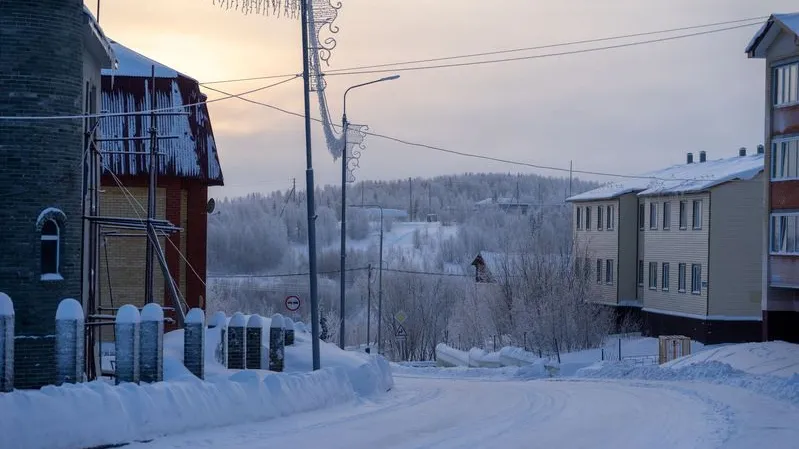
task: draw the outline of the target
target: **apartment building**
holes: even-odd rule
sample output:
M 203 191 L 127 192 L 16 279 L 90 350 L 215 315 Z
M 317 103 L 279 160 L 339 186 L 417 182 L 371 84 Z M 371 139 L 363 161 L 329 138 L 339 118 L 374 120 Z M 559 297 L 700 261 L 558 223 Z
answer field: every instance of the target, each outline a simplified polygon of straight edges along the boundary
M 647 173 L 638 178 L 611 183 L 568 199 L 573 205 L 574 234 L 577 248 L 590 258 L 598 285 L 596 302 L 613 306 L 626 313 L 637 308 L 645 322 L 646 332 L 652 335 L 679 333 L 704 342 L 750 341 L 760 339 L 760 257 L 763 166 L 763 148 L 759 146 L 757 154 L 746 156 L 746 149 L 740 149 L 736 157 L 708 161 L 704 151 L 700 152 L 698 163 L 689 152 L 685 163 Z
M 755 35 L 745 50 L 749 58 L 765 59 L 765 165 L 770 168 L 765 172 L 764 197 L 766 205 L 761 223 L 764 230 L 762 269 L 762 315 L 764 340 L 783 340 L 799 343 L 799 243 L 799 146 L 799 13 L 772 15 Z

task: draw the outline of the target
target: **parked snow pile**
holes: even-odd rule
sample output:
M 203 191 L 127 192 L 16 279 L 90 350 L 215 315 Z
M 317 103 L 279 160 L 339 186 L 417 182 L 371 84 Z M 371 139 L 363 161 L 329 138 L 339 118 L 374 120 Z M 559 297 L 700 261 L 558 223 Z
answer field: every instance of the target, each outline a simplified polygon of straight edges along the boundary
M 705 351 L 678 359 L 660 366 L 637 366 L 624 362 L 600 362 L 579 370 L 576 377 L 648 380 L 653 381 L 700 381 L 743 388 L 779 399 L 799 404 L 799 346 L 781 342 L 753 343 L 731 345 Z

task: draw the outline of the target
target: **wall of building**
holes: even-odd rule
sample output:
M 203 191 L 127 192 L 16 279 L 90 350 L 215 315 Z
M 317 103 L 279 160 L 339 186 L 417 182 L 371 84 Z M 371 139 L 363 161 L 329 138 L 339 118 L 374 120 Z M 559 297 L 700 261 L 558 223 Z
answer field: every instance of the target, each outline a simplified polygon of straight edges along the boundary
M 619 270 L 618 259 L 619 205 L 616 199 L 602 201 L 578 202 L 573 204 L 573 223 L 577 248 L 583 257 L 588 257 L 592 273 L 592 278 L 596 284 L 596 302 L 604 304 L 610 304 L 614 305 L 618 303 L 618 279 Z M 606 217 L 608 206 L 613 206 L 613 230 L 606 229 Z M 613 268 L 613 278 L 611 282 L 606 281 L 606 260 L 612 260 Z M 597 229 L 597 208 L 602 208 L 603 224 L 602 229 Z M 590 229 L 586 229 L 586 211 L 589 207 L 591 211 L 590 218 Z M 600 280 L 597 281 L 597 260 L 601 261 L 601 267 Z M 577 213 L 578 207 L 581 211 L 581 226 L 577 226 Z
M 765 179 L 762 174 L 752 180 L 729 182 L 716 187 L 711 193 L 709 258 L 708 278 L 709 282 L 709 294 L 708 315 L 714 316 L 752 318 L 760 319 L 762 267 L 761 261 L 762 243 L 762 233 L 761 218 L 765 208 L 762 185 Z
M 646 249 L 644 259 L 644 308 L 650 312 L 687 314 L 704 317 L 707 313 L 708 288 L 706 284 L 708 277 L 708 259 L 710 216 L 710 196 L 706 193 L 689 195 L 650 197 L 642 198 L 645 208 L 645 220 L 644 243 Z M 692 273 L 692 264 L 700 264 L 702 284 L 700 294 L 691 292 Z M 694 200 L 702 200 L 702 212 L 701 229 L 693 229 L 693 209 L 692 205 Z M 685 292 L 678 291 L 678 277 L 679 263 L 686 263 Z M 679 201 L 686 201 L 686 229 L 679 229 Z M 666 201 L 671 205 L 671 210 L 668 230 L 663 230 L 663 205 Z M 664 289 L 662 283 L 662 263 L 669 263 L 669 278 L 668 289 Z M 656 263 L 657 278 L 654 288 L 650 288 L 650 279 L 649 266 L 650 262 Z M 657 205 L 658 214 L 655 229 L 650 225 L 650 207 L 653 203 Z
M 0 165 L 3 169 L 0 188 L 4 194 L 0 217 L 0 290 L 12 296 L 16 310 L 16 331 L 19 336 L 15 342 L 16 384 L 18 388 L 38 387 L 54 381 L 54 318 L 59 301 L 67 297 L 81 299 L 81 165 L 83 130 L 81 120 L 55 121 L 0 121 Z M 78 115 L 82 113 L 84 5 L 78 0 L 40 0 L 33 8 L 29 0 L 3 0 L 0 4 L 0 83 L 0 116 Z M 63 280 L 41 281 L 41 237 L 36 225 L 40 213 L 47 207 L 59 208 L 67 217 L 61 224 L 60 243 L 60 273 Z
M 627 304 L 638 301 L 637 275 L 638 245 L 637 215 L 638 207 L 638 197 L 631 192 L 619 198 L 618 203 L 618 258 L 619 262 L 618 293 L 620 302 Z

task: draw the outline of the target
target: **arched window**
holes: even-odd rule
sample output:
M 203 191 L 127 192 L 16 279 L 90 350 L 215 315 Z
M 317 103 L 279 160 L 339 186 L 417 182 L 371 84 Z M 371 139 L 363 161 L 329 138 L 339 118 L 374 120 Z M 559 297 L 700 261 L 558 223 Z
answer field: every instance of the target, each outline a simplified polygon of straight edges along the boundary
M 41 230 L 41 274 L 43 279 L 51 279 L 60 278 L 60 225 L 53 219 L 47 219 L 43 224 Z

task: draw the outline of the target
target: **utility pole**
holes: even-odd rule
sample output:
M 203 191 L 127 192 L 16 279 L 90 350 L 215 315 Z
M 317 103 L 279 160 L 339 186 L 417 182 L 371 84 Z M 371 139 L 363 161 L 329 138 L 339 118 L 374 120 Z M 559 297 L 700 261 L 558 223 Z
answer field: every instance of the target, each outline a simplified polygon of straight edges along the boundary
M 292 178 L 292 201 L 294 201 L 296 205 L 296 179 L 297 178 Z
M 156 101 L 155 78 L 155 66 L 151 65 L 150 89 L 151 111 L 149 115 L 150 121 L 149 133 L 150 137 L 149 168 L 148 202 L 147 207 L 147 226 L 149 235 L 149 228 L 152 224 L 155 217 L 156 205 L 156 199 L 157 169 L 158 141 L 156 117 L 155 110 L 157 107 Z M 153 242 L 149 238 L 146 240 L 145 273 L 145 304 L 153 303 L 154 275 L 153 259 L 154 255 Z
M 413 200 L 412 179 L 410 176 L 409 178 L 409 221 L 413 221 Z
M 427 183 L 428 191 L 428 214 L 432 214 L 432 206 L 431 187 L 431 183 L 429 182 Z
M 573 170 L 573 163 L 570 159 L 569 179 L 569 197 L 573 196 L 572 195 L 572 190 Z
M 370 351 L 371 339 L 370 329 L 371 327 L 371 288 L 372 270 L 372 266 L 370 263 L 368 266 L 367 297 L 367 351 Z
M 312 161 L 311 117 L 310 108 L 310 82 L 309 59 L 309 20 L 308 3 L 312 0 L 301 0 L 301 19 L 303 67 L 305 136 L 306 156 L 306 186 L 308 234 L 309 284 L 309 291 L 311 298 L 312 357 L 313 370 L 320 370 L 320 350 L 319 337 L 320 333 L 317 275 L 316 238 L 315 225 L 314 180 Z
M 345 321 L 346 317 L 345 308 L 345 301 L 346 287 L 345 283 L 346 271 L 346 204 L 348 150 L 347 145 L 348 123 L 346 112 L 346 91 L 345 93 L 345 109 L 342 117 L 343 139 L 341 174 L 341 200 L 340 261 L 340 318 L 339 347 L 343 350 L 345 347 Z

